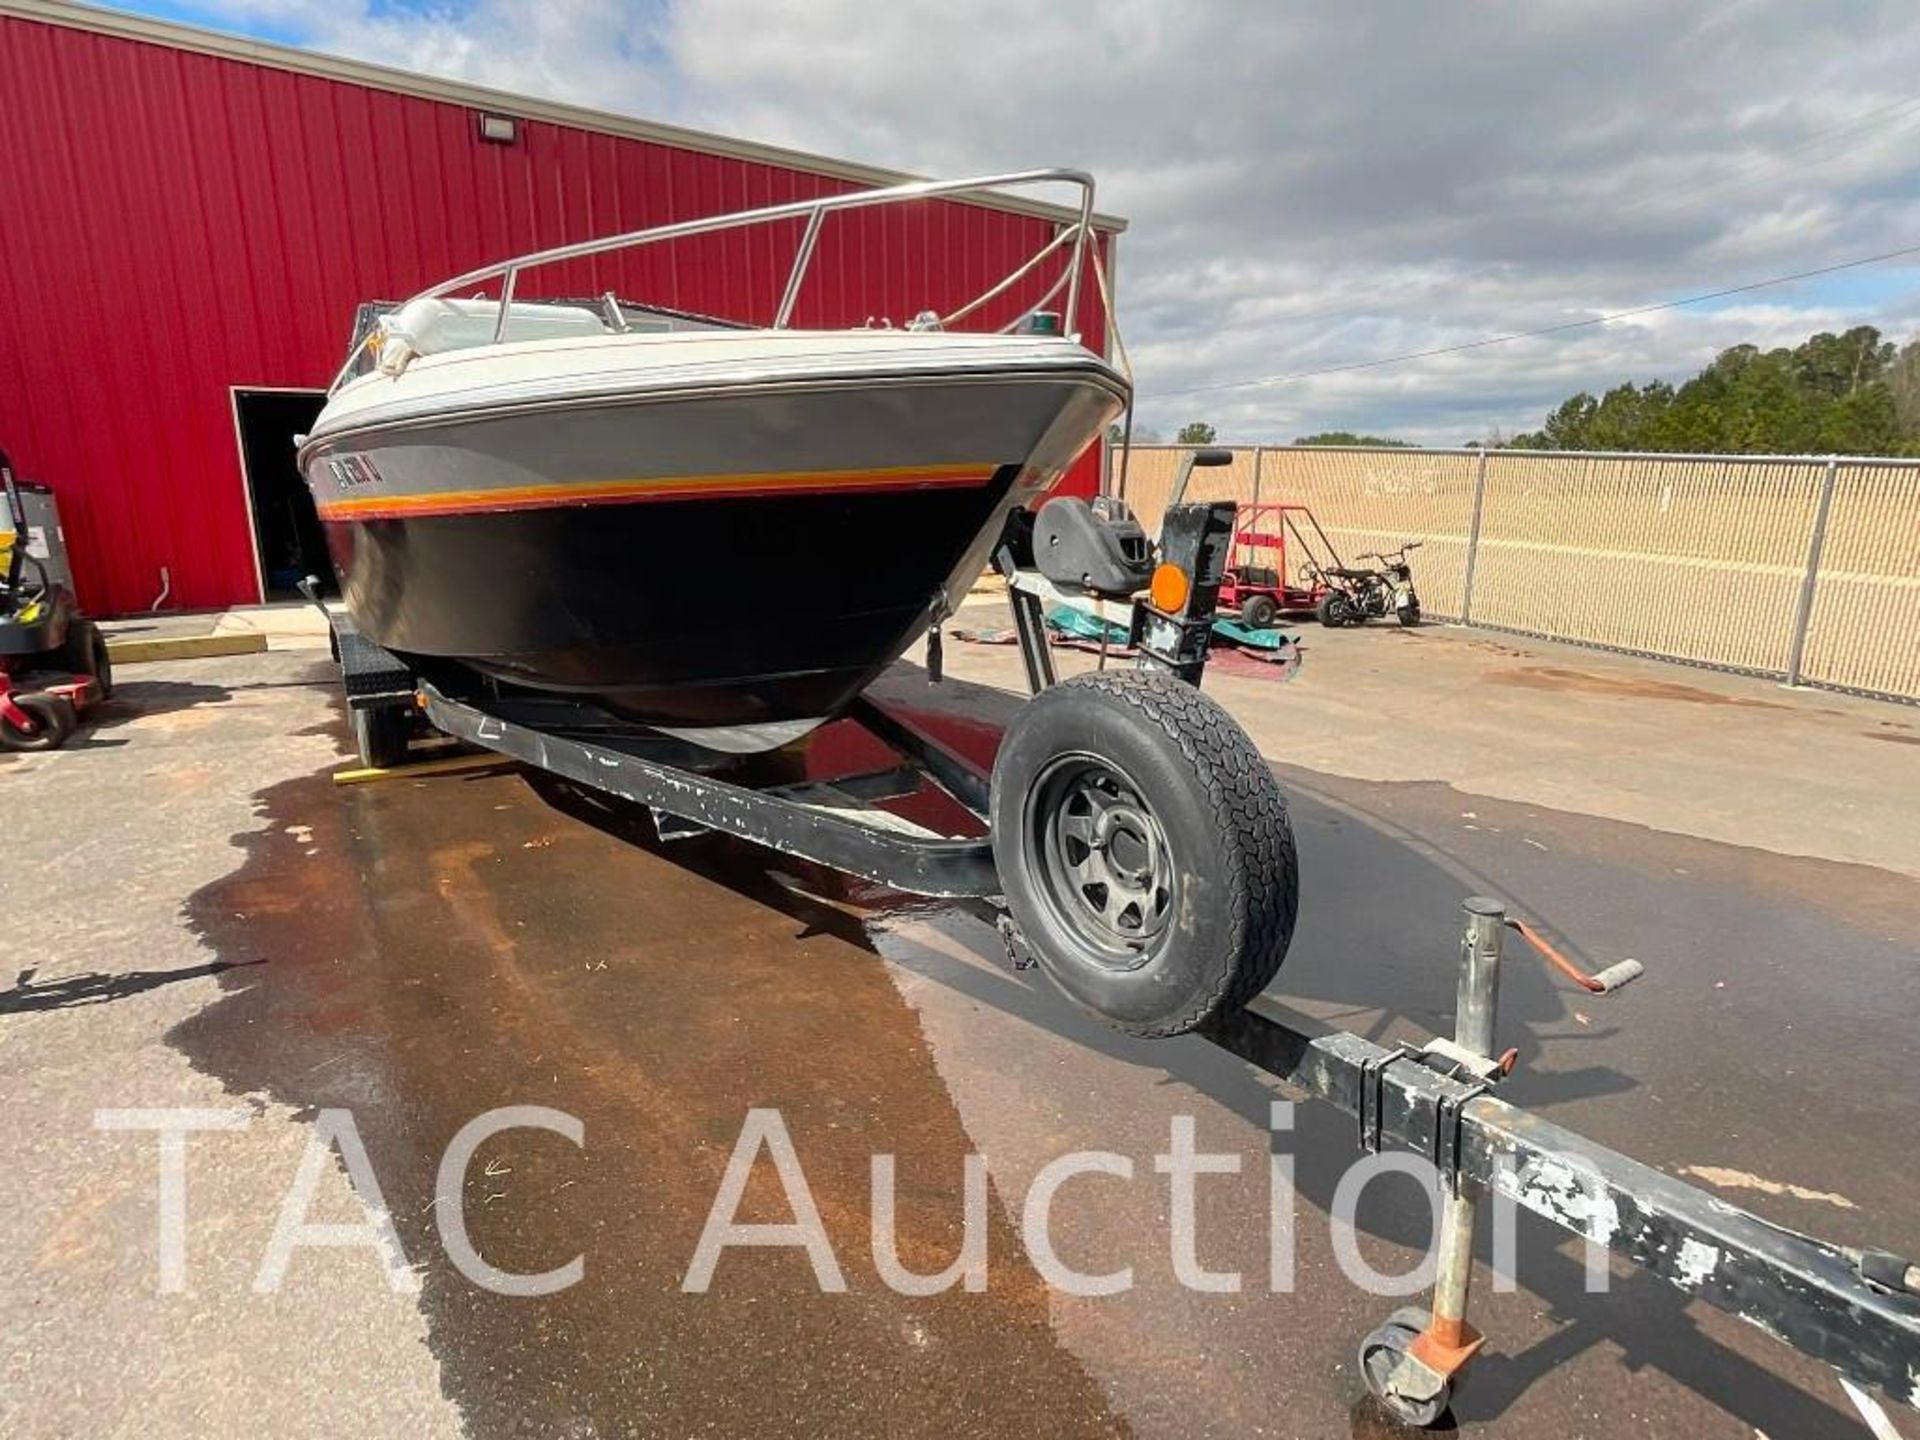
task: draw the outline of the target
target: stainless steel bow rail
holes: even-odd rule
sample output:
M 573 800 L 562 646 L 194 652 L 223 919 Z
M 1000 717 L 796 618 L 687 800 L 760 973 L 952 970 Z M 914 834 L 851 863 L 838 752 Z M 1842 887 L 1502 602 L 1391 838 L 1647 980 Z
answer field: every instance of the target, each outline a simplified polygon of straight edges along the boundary
M 1077 323 L 1084 275 L 1090 260 L 1110 330 L 1116 325 L 1098 246 L 1090 243 L 1094 229 L 1094 180 L 1087 172 L 1065 168 L 1046 168 L 942 181 L 925 181 L 844 193 L 673 223 L 532 252 L 467 271 L 408 298 L 404 305 L 498 284 L 493 344 L 505 339 L 511 308 L 522 273 L 536 268 L 720 232 L 805 219 L 795 256 L 770 328 L 786 329 L 803 289 L 826 217 L 843 212 L 885 206 L 901 206 L 932 199 L 979 199 L 986 191 L 1063 184 L 1078 190 L 1077 220 L 1065 225 L 1023 263 L 968 302 L 930 322 L 943 327 L 957 324 L 1011 289 L 1064 247 L 1067 253 L 1057 277 L 1034 305 L 1023 308 L 1022 315 L 1045 308 L 1065 289 L 1065 329 L 1070 333 Z M 350 379 L 360 354 L 357 346 L 332 382 L 330 393 Z M 1012 330 L 1021 316 L 999 328 Z

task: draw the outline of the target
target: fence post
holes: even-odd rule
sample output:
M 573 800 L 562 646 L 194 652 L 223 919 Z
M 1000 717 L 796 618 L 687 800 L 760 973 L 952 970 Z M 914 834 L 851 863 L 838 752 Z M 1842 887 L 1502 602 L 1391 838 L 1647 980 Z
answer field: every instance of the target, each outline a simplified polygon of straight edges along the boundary
M 1784 684 L 1790 688 L 1801 684 L 1805 648 L 1832 500 L 1836 486 L 1838 467 L 1838 457 L 1828 457 L 1809 541 L 1804 571 L 1797 601 L 1786 666 Z
M 1487 471 L 1487 449 L 1483 446 L 1479 452 L 1475 478 L 1464 572 L 1461 605 L 1460 624 L 1471 624 L 1472 600 L 1481 530 Z
M 1261 473 L 1265 446 L 1261 445 L 1255 445 L 1253 455 L 1253 480 L 1251 505 L 1256 506 L 1260 503 Z

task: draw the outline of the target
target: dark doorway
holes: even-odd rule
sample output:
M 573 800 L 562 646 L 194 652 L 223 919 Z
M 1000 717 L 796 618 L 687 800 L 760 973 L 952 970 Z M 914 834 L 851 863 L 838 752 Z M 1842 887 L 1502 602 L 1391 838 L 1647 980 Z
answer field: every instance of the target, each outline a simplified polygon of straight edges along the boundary
M 235 390 L 234 399 L 242 461 L 247 480 L 253 523 L 266 601 L 298 599 L 297 583 L 308 574 L 320 577 L 325 594 L 337 593 L 321 527 L 311 496 L 295 464 L 295 436 L 307 434 L 325 401 L 324 391 L 259 391 Z

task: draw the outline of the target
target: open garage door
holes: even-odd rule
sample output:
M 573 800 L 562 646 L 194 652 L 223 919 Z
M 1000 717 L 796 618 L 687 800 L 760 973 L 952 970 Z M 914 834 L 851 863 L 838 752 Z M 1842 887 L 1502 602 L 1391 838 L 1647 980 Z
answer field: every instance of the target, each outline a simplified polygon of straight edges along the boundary
M 295 465 L 295 436 L 308 433 L 325 401 L 324 390 L 249 390 L 235 388 L 232 396 L 264 601 L 297 599 L 299 580 L 310 574 L 321 578 L 324 594 L 336 593 L 322 528 L 311 496 Z

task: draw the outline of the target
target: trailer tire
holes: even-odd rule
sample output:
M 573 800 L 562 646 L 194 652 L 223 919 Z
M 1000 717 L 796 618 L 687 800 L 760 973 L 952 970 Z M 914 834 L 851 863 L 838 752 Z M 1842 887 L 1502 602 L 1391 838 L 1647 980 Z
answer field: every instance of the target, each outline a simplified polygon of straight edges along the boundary
M 390 769 L 406 760 L 412 718 L 411 706 L 388 704 L 375 707 L 354 707 L 349 710 L 350 724 L 355 745 L 363 766 L 372 769 Z
M 12 697 L 15 705 L 33 719 L 37 727 L 32 733 L 22 730 L 0 715 L 0 749 L 22 752 L 35 752 L 56 750 L 66 743 L 77 727 L 78 717 L 73 703 L 61 696 L 46 694 L 16 694 Z
M 1244 601 L 1241 607 L 1241 622 L 1250 630 L 1266 630 L 1273 626 L 1277 613 L 1277 607 L 1272 597 L 1262 594 L 1255 594 Z
M 1139 1037 L 1162 1037 L 1191 1031 L 1245 1004 L 1271 981 L 1286 955 L 1298 909 L 1297 859 L 1286 802 L 1272 773 L 1240 726 L 1212 699 L 1164 672 L 1135 670 L 1091 673 L 1051 686 L 1025 706 L 1008 727 L 993 768 L 990 799 L 994 854 L 1006 901 L 1034 959 L 1063 994 L 1117 1028 Z

